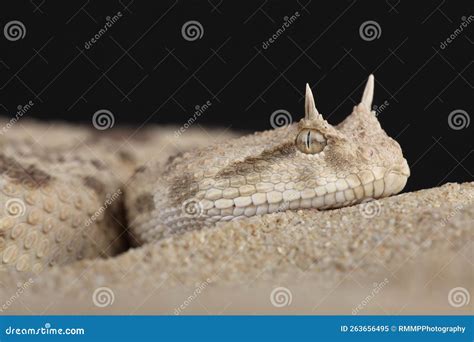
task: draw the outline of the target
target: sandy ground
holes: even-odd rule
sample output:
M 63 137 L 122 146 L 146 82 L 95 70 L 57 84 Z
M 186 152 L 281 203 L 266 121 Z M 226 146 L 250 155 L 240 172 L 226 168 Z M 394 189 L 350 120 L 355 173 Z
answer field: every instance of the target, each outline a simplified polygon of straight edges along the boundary
M 37 279 L 9 309 L 9 313 L 32 313 L 153 314 L 354 314 L 472 314 L 472 302 L 460 307 L 450 305 L 449 294 L 452 289 L 462 286 L 469 295 L 474 290 L 473 251 L 474 183 L 460 184 L 449 184 L 439 188 L 397 196 L 372 203 L 380 209 L 374 217 L 364 217 L 365 208 L 358 206 L 323 212 L 311 211 L 287 212 L 257 217 L 246 222 L 224 224 L 211 229 L 190 232 L 158 243 L 130 250 L 114 258 L 103 260 L 89 260 L 51 270 Z M 113 303 L 103 308 L 94 305 L 93 292 L 102 287 L 108 287 L 103 293 L 105 304 L 114 298 Z
M 473 249 L 474 207 L 474 183 L 451 184 L 340 209 L 319 212 L 315 210 L 287 211 L 224 224 L 200 231 L 192 231 L 152 244 L 134 248 L 112 258 L 87 260 L 49 269 L 31 280 L 2 278 L 0 288 L 0 308 L 8 314 L 227 314 L 473 314 L 473 300 L 468 300 L 474 289 Z M 177 150 L 210 142 L 206 132 L 193 131 L 187 138 L 183 137 L 178 144 L 171 143 L 158 155 L 164 159 Z M 161 130 L 159 138 L 151 132 L 154 145 L 135 153 L 139 162 L 156 155 L 157 146 L 163 146 L 159 139 L 174 139 L 171 130 Z M 132 142 L 130 149 L 138 149 Z M 17 281 L 17 289 L 10 285 Z

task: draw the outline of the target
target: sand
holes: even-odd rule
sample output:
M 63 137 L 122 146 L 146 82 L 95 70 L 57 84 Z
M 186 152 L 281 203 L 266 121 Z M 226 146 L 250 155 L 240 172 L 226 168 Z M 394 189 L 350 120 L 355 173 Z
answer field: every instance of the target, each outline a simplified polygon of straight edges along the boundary
M 353 313 L 406 314 L 427 313 L 446 314 L 472 314 L 472 304 L 457 308 L 448 304 L 448 292 L 455 287 L 462 287 L 473 293 L 472 242 L 474 215 L 474 183 L 462 184 L 449 184 L 439 188 L 401 195 L 378 201 L 380 213 L 372 218 L 363 217 L 360 206 L 324 212 L 311 211 L 287 212 L 257 217 L 246 222 L 229 223 L 201 231 L 195 231 L 150 245 L 130 250 L 114 258 L 103 260 L 89 260 L 50 270 L 34 281 L 17 305 L 12 306 L 10 312 L 54 313 L 189 314 L 275 313 L 308 314 L 349 314 Z M 102 308 L 95 307 L 92 299 L 93 291 L 104 286 L 113 291 L 114 301 L 112 305 Z M 272 291 L 278 287 L 285 287 L 292 298 L 290 306 L 276 307 L 270 301 Z M 358 311 L 358 307 L 369 296 L 370 300 Z

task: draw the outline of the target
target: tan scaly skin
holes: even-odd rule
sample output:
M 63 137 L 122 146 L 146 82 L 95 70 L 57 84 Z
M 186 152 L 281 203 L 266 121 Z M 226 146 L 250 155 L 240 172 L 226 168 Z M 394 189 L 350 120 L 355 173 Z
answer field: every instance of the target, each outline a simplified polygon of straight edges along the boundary
M 291 209 L 325 209 L 336 208 L 396 194 L 402 190 L 410 174 L 409 168 L 398 143 L 387 135 L 381 127 L 374 112 L 370 110 L 373 98 L 374 78 L 370 75 L 361 102 L 345 120 L 336 126 L 330 125 L 317 111 L 310 88 L 306 87 L 305 116 L 299 123 L 247 136 L 173 157 L 165 165 L 157 164 L 139 169 L 127 188 L 126 205 L 131 230 L 139 244 L 150 242 L 176 233 L 214 225 L 219 221 L 226 221 Z
M 8 271 L 39 274 L 45 267 L 73 262 L 80 259 L 114 255 L 125 249 L 126 243 L 121 235 L 122 229 L 116 225 L 114 217 L 120 217 L 120 201 L 110 201 L 106 211 L 105 206 L 109 194 L 120 197 L 122 193 L 119 188 L 121 183 L 111 170 L 126 166 L 111 158 L 97 159 L 91 149 L 75 150 L 68 147 L 43 148 L 25 140 L 11 142 L 1 146 L 0 161 L 0 279 L 4 271 Z
M 76 125 L 67 125 L 53 122 L 41 123 L 27 120 L 9 128 L 6 134 L 2 131 L 0 135 L 0 291 L 7 278 L 16 284 L 15 279 L 41 273 L 50 266 L 68 264 L 80 260 L 114 256 L 127 249 L 129 245 L 126 239 L 123 202 L 124 192 L 123 184 L 129 179 L 136 167 L 153 157 L 157 160 L 166 161 L 166 156 L 208 144 L 208 139 L 204 139 L 190 129 L 184 139 L 177 141 L 171 129 L 158 129 L 152 126 L 142 130 L 136 137 L 125 127 L 107 132 L 94 130 Z M 0 127 L 9 127 L 0 116 Z M 156 146 L 160 146 L 160 154 L 156 157 Z M 233 135 L 226 133 L 227 138 Z

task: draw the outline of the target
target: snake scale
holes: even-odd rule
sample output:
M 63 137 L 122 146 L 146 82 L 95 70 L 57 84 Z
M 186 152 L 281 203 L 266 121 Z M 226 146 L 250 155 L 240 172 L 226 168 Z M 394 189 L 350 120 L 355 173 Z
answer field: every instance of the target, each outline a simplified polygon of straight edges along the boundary
M 40 148 L 30 143 L 22 150 L 21 143 L 2 146 L 0 157 L 0 206 L 5 209 L 0 212 L 0 270 L 15 273 L 40 273 L 47 265 L 64 264 L 78 259 L 112 256 L 124 250 L 128 244 L 140 245 L 190 230 L 213 226 L 220 221 L 238 220 L 285 210 L 337 208 L 392 195 L 402 191 L 410 172 L 399 145 L 385 133 L 371 109 L 374 89 L 374 77 L 370 75 L 361 101 L 344 121 L 336 126 L 330 125 L 317 110 L 311 90 L 307 84 L 305 102 L 305 117 L 298 123 L 225 141 L 218 141 L 215 145 L 178 152 L 167 160 L 150 161 L 136 169 L 130 179 L 116 170 L 133 167 L 125 153 L 115 155 L 110 152 L 68 147 Z M 127 220 L 127 233 L 118 222 L 124 212 Z

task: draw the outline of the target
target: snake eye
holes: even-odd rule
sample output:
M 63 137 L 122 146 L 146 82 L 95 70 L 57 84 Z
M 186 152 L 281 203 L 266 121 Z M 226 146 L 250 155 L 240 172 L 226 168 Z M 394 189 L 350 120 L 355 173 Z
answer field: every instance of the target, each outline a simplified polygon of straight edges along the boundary
M 296 145 L 299 150 L 304 153 L 311 154 L 315 154 L 321 152 L 327 144 L 327 140 L 325 138 L 321 133 L 316 130 L 312 129 L 302 129 L 298 134 L 296 138 Z

